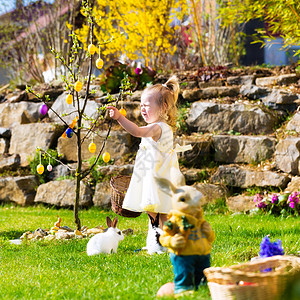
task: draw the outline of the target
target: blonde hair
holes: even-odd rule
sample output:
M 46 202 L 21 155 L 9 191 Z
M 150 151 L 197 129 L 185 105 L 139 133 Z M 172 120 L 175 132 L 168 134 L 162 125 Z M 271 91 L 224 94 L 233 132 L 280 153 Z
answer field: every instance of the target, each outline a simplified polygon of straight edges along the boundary
M 156 84 L 145 89 L 142 93 L 153 93 L 156 100 L 163 113 L 162 112 L 161 118 L 169 125 L 174 128 L 176 127 L 177 113 L 177 108 L 176 104 L 178 99 L 179 89 L 179 85 L 177 77 L 174 75 L 168 79 L 166 83 L 162 84 Z

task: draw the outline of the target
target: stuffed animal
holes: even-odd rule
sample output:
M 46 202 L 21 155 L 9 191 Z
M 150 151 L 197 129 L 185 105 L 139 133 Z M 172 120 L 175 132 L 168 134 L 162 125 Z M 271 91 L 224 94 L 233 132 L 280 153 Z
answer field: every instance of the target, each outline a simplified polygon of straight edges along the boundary
M 205 277 L 203 273 L 204 269 L 210 267 L 210 255 L 212 244 L 215 238 L 215 234 L 210 225 L 203 217 L 203 211 L 201 207 L 201 202 L 202 194 L 195 188 L 190 186 L 186 186 L 184 180 L 182 180 L 183 185 L 178 187 L 173 185 L 170 181 L 162 178 L 156 178 L 159 187 L 165 192 L 172 195 L 172 209 L 168 215 L 168 219 L 163 228 L 164 232 L 160 237 L 160 241 L 161 245 L 168 248 L 170 253 L 170 259 L 173 266 L 174 278 L 174 284 L 168 283 L 159 289 L 157 296 L 184 293 L 190 291 L 197 290 L 199 285 L 205 282 Z

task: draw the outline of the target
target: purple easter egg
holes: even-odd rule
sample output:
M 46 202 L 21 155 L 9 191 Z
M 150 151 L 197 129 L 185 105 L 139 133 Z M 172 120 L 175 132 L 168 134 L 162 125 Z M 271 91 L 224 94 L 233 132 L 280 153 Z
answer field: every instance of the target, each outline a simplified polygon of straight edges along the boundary
M 43 104 L 41 107 L 40 112 L 43 116 L 44 115 L 47 113 L 48 109 L 47 105 Z

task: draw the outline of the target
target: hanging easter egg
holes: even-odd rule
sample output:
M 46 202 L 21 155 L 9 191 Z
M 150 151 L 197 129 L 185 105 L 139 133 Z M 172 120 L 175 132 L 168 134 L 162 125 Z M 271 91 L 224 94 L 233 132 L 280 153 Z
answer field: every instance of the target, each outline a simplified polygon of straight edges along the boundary
M 96 51 L 96 47 L 92 44 L 91 43 L 88 47 L 88 51 L 92 56 Z
M 96 66 L 99 70 L 100 69 L 102 68 L 104 63 L 102 59 L 100 58 L 99 57 L 96 61 Z
M 47 169 L 50 173 L 52 170 L 52 165 L 50 164 L 47 165 Z
M 74 87 L 75 91 L 80 92 L 82 88 L 82 83 L 78 80 L 74 85 Z
M 68 94 L 66 98 L 67 105 L 68 103 L 69 105 L 72 104 L 73 100 L 73 98 L 72 94 Z
M 105 152 L 102 157 L 104 162 L 106 163 L 110 161 L 110 154 L 107 152 Z
M 94 153 L 96 150 L 96 144 L 92 142 L 92 144 L 91 142 L 88 148 L 90 152 L 90 153 Z
M 36 171 L 37 169 L 38 174 L 41 174 L 39 175 L 43 174 L 44 170 L 44 166 L 41 164 L 38 165 Z
M 122 108 L 118 111 L 125 117 L 126 115 L 126 110 L 123 108 Z
M 73 134 L 73 130 L 71 128 L 67 128 L 66 133 L 67 137 L 70 138 L 71 138 Z
M 40 109 L 40 113 L 43 115 L 45 115 L 47 113 L 48 109 L 47 105 L 45 104 L 43 104 Z

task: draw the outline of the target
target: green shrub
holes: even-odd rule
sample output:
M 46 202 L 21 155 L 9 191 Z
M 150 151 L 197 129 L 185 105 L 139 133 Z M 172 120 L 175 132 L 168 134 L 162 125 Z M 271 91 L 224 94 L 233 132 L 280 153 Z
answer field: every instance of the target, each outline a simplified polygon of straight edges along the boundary
M 37 167 L 40 163 L 40 152 L 41 151 L 37 150 L 35 155 L 33 158 L 29 158 L 28 160 L 31 173 L 38 176 L 40 184 L 47 182 L 47 177 L 49 172 L 47 170 L 47 165 L 51 164 L 52 166 L 53 167 L 58 165 L 59 163 L 56 159 L 60 158 L 59 157 L 57 150 L 52 149 L 48 149 L 46 152 L 50 154 L 48 155 L 45 153 L 41 154 L 41 163 L 44 167 L 44 171 L 42 174 L 38 174 L 37 169 Z

